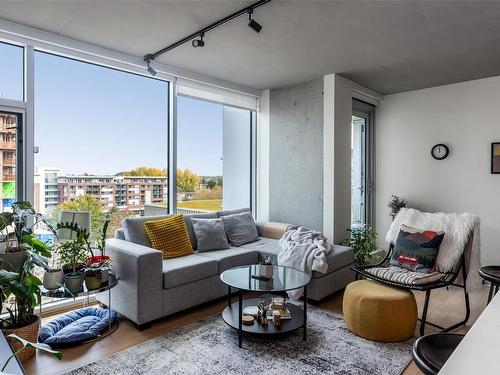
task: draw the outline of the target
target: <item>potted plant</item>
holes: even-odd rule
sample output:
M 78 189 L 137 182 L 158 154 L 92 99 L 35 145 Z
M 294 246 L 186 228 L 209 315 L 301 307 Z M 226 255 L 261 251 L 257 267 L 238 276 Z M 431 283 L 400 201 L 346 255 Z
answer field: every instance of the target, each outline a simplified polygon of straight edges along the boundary
M 1 365 L 0 374 L 3 374 L 11 359 L 18 355 L 18 359 L 23 351 L 31 349 L 35 350 L 37 349 L 54 355 L 58 360 L 62 359 L 63 355 L 61 352 L 52 350 L 50 346 L 46 344 L 28 341 L 14 334 L 10 334 L 6 337 L 11 340 L 18 343 L 19 349 L 13 352 L 13 354 Z
M 42 281 L 34 275 L 33 271 L 36 266 L 43 267 L 46 271 L 49 267 L 44 257 L 51 257 L 51 249 L 44 243 L 31 235 L 24 235 L 22 242 L 25 247 L 26 255 L 24 263 L 22 264 L 20 272 L 8 271 L 4 269 L 0 269 L 0 298 L 3 306 L 8 313 L 8 318 L 0 320 L 0 324 L 5 335 L 14 334 L 25 338 L 30 341 L 36 341 L 40 325 L 40 318 L 34 314 L 34 309 L 41 301 L 41 295 L 39 286 L 42 285 Z M 35 354 L 35 350 L 28 348 L 19 355 L 20 360 L 24 360 L 30 358 Z M 14 350 L 18 350 L 22 345 L 15 341 L 10 343 Z
M 93 254 L 89 242 L 89 234 L 85 228 L 82 228 L 75 223 L 57 223 L 57 229 L 68 229 L 74 231 L 76 234 L 75 238 L 61 243 L 56 246 L 56 250 L 60 256 L 63 267 L 71 271 L 64 274 L 64 283 L 66 288 L 72 293 L 78 293 L 81 289 L 83 281 L 83 270 L 80 266 L 86 259 L 89 253 Z
M 62 285 L 64 277 L 64 273 L 62 268 L 56 264 L 60 262 L 56 262 L 54 257 L 52 257 L 52 261 L 50 267 L 45 272 L 43 278 L 43 284 L 44 288 L 49 289 L 54 289 L 58 288 Z
M 94 263 L 84 270 L 85 282 L 87 289 L 91 290 L 100 288 L 102 284 L 103 279 L 102 276 L 103 276 L 101 268 L 99 263 Z
M 406 200 L 395 195 L 392 195 L 390 200 L 387 206 L 391 209 L 389 214 L 391 217 L 393 221 L 399 211 L 406 206 L 407 203 Z
M 345 246 L 349 246 L 353 248 L 355 255 L 355 265 L 360 266 L 368 264 L 371 257 L 377 250 L 376 246 L 376 242 L 377 234 L 373 228 L 369 225 L 365 225 L 358 228 L 348 229 L 350 236 L 340 243 Z
M 33 230 L 39 223 L 43 223 L 49 230 L 54 231 L 50 222 L 34 210 L 30 202 L 24 201 L 17 201 L 11 205 L 12 212 L 6 212 L 0 213 L 0 231 L 2 235 L 5 246 L 5 252 L 0 255 L 2 262 L 2 268 L 14 272 L 20 272 L 26 258 L 26 252 L 27 246 L 24 242 L 25 236 L 33 234 Z

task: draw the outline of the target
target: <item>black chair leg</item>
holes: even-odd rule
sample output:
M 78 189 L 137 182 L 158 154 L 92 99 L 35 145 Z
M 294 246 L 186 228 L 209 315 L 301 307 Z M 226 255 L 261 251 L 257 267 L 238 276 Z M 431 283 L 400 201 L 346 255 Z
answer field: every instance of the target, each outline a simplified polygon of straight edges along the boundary
M 466 325 L 469 319 L 470 315 L 470 304 L 469 295 L 464 286 L 464 295 L 466 311 L 464 320 L 443 330 L 442 332 L 449 332 L 461 326 Z

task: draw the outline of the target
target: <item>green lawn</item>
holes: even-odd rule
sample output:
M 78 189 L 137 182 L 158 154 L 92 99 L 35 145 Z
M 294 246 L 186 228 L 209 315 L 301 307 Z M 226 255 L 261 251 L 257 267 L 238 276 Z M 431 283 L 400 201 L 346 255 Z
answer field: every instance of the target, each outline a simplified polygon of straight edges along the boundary
M 195 200 L 182 202 L 178 202 L 176 206 L 180 207 L 205 210 L 213 211 L 217 211 L 222 210 L 222 199 L 213 199 L 211 200 Z

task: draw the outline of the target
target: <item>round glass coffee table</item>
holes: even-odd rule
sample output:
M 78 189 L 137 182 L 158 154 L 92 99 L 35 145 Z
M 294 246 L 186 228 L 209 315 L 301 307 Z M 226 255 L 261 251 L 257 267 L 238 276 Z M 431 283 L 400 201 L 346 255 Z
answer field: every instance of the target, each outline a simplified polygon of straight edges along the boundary
M 273 277 L 268 280 L 262 280 L 255 278 L 258 274 L 258 265 L 250 265 L 232 268 L 223 272 L 220 276 L 221 280 L 228 286 L 228 305 L 224 310 L 222 316 L 224 321 L 231 327 L 238 330 L 239 347 L 242 347 L 242 337 L 244 332 L 261 335 L 273 335 L 286 333 L 303 327 L 303 340 L 306 341 L 307 309 L 307 286 L 311 279 L 311 277 L 305 273 L 293 268 L 273 265 Z M 249 299 L 243 300 L 243 292 L 267 293 L 284 295 L 288 291 L 300 288 L 304 288 L 303 299 L 303 307 L 290 303 L 286 306 L 290 312 L 290 319 L 282 319 L 280 327 L 275 326 L 272 322 L 264 326 L 255 321 L 252 325 L 243 325 L 242 321 L 243 309 L 248 306 L 256 306 L 261 299 Z M 237 289 L 238 299 L 238 303 L 231 303 L 232 288 Z

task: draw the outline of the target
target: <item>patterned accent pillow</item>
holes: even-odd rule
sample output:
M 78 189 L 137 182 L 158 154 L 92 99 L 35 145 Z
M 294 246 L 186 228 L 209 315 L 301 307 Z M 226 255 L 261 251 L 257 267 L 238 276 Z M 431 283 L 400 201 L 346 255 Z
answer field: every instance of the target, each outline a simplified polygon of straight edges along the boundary
M 147 221 L 144 223 L 146 232 L 154 249 L 162 251 L 163 259 L 173 258 L 193 254 L 193 251 L 188 232 L 184 219 L 182 215 L 176 215 L 158 220 Z
M 391 265 L 398 266 L 417 272 L 428 273 L 433 271 L 440 245 L 444 237 L 445 233 L 428 230 L 421 230 L 403 225 L 401 225 L 400 231 L 397 237 L 390 263 Z

